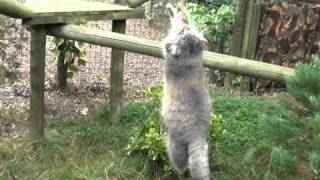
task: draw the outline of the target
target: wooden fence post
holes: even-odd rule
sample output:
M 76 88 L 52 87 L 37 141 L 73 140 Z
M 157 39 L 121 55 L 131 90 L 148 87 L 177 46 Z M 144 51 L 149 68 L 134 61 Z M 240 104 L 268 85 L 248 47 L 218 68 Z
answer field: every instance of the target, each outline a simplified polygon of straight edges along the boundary
M 254 4 L 253 10 L 251 18 L 251 23 L 250 36 L 248 42 L 248 49 L 245 58 L 253 60 L 254 59 L 255 59 L 257 47 L 257 45 L 259 33 L 260 20 L 262 13 L 261 15 L 262 9 L 262 5 L 259 1 L 258 3 Z
M 247 58 L 248 49 L 250 45 L 250 38 L 251 40 L 253 35 L 251 30 L 255 29 L 253 28 L 252 27 L 253 13 L 254 9 L 255 1 L 251 0 L 252 1 L 248 1 L 246 9 L 245 21 L 245 25 L 244 27 L 242 43 L 241 49 L 241 53 L 239 57 L 246 58 Z M 250 78 L 248 77 L 243 77 L 243 83 L 241 83 L 240 88 L 243 90 L 249 90 L 250 88 Z M 254 27 L 257 28 L 259 27 Z
M 231 55 L 234 56 L 240 57 L 241 55 L 242 44 L 243 40 L 243 36 L 245 27 L 246 17 L 247 8 L 248 0 L 238 0 L 237 5 L 237 9 L 236 16 L 234 24 L 232 39 L 231 51 Z M 230 89 L 232 86 L 232 80 L 234 79 L 235 75 L 232 73 L 227 73 L 227 77 L 226 77 L 224 85 L 226 89 Z
M 123 82 L 124 60 L 124 51 L 120 50 L 116 48 L 112 48 L 111 61 L 111 66 L 110 87 L 110 109 L 111 119 L 112 121 L 116 121 L 120 118 L 122 105 L 123 87 Z M 126 20 L 113 20 L 112 23 L 112 31 L 120 33 L 125 34 L 126 22 Z
M 243 0 L 239 0 L 237 8 L 237 14 L 234 27 L 234 31 L 231 51 L 231 55 L 244 58 L 253 59 L 255 58 L 256 47 L 258 38 L 259 27 L 261 14 L 261 3 L 252 1 Z M 227 89 L 231 87 L 232 81 L 234 75 L 228 72 L 227 77 L 225 84 Z M 241 85 L 241 89 L 245 90 L 249 90 L 250 86 L 250 78 L 245 78 L 247 82 Z
M 44 93 L 45 85 L 44 87 L 45 73 L 45 65 L 46 43 L 46 33 L 45 26 L 40 25 L 30 26 L 31 36 L 31 43 L 30 47 L 31 51 L 30 58 L 30 85 L 31 89 L 30 102 L 30 112 L 31 134 L 32 138 L 36 139 L 40 139 L 44 138 L 44 123 L 45 125 L 44 116 L 45 107 L 44 100 Z

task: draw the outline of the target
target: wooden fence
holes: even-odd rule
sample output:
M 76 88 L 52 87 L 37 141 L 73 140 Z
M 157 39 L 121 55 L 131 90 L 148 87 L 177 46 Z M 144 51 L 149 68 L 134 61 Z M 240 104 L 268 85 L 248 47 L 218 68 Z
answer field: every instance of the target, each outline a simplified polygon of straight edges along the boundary
M 311 56 L 320 52 L 320 1 L 316 0 L 284 0 L 280 1 L 264 0 L 238 0 L 233 39 L 231 50 L 231 55 L 235 56 L 264 62 L 288 67 L 292 67 L 298 62 L 310 62 Z M 249 84 L 245 85 L 248 89 L 249 87 L 255 91 L 263 91 L 268 88 L 283 86 L 283 82 L 275 81 L 268 79 L 250 78 Z M 235 75 L 228 74 L 225 84 L 230 86 Z
M 162 57 L 160 42 L 124 35 L 125 23 L 127 18 L 136 18 L 143 17 L 143 12 L 119 6 L 109 5 L 93 2 L 87 2 L 79 0 L 69 0 L 67 4 L 62 0 L 51 0 L 43 1 L 42 7 L 37 13 L 31 4 L 22 5 L 9 0 L 0 0 L 0 13 L 11 17 L 22 18 L 25 24 L 31 32 L 30 81 L 31 88 L 30 107 L 30 111 L 31 133 L 34 138 L 44 138 L 44 113 L 45 109 L 44 96 L 44 81 L 46 45 L 46 35 L 50 35 L 67 39 L 80 41 L 107 47 L 112 47 L 111 64 L 111 76 L 110 109 L 111 119 L 116 120 L 120 117 L 121 111 L 123 88 L 123 72 L 124 54 L 122 50 L 134 52 L 157 57 Z M 230 72 L 255 77 L 279 81 L 283 81 L 285 77 L 294 75 L 294 70 L 290 68 L 270 64 L 206 51 L 203 55 L 203 65 L 210 68 L 221 69 Z M 112 32 L 98 30 L 67 24 L 79 16 L 90 19 L 113 19 L 113 25 Z M 88 4 L 80 6 L 74 6 L 74 4 L 86 2 Z M 64 8 L 58 9 L 59 4 Z M 47 7 L 48 11 L 44 11 Z

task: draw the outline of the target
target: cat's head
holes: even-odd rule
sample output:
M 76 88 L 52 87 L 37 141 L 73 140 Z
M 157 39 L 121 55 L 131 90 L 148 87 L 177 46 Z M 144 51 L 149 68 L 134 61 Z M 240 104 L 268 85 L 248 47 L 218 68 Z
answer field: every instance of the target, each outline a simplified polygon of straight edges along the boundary
M 202 33 L 198 31 L 193 27 L 188 24 L 186 11 L 180 6 L 177 7 L 179 8 L 175 8 L 170 4 L 168 4 L 167 7 L 170 12 L 171 20 L 171 28 L 169 32 L 169 37 L 170 41 L 175 43 L 174 44 L 181 50 L 181 56 L 197 55 L 199 53 L 205 48 L 207 47 L 207 41 Z
M 206 46 L 207 42 L 203 36 L 202 34 L 192 30 L 193 29 L 187 29 L 189 30 L 184 30 L 179 37 L 176 43 L 176 45 L 180 47 L 182 53 L 181 56 L 197 55 L 201 53 Z

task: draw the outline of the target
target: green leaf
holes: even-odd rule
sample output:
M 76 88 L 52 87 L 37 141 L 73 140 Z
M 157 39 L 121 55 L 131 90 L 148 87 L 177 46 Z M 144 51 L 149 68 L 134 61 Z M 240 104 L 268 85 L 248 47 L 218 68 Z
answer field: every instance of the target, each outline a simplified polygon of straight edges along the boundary
M 86 61 L 84 59 L 80 59 L 79 57 L 78 61 L 78 65 L 82 65 L 85 66 L 86 65 Z
M 72 79 L 74 75 L 75 74 L 71 71 L 68 71 L 67 74 L 67 78 Z

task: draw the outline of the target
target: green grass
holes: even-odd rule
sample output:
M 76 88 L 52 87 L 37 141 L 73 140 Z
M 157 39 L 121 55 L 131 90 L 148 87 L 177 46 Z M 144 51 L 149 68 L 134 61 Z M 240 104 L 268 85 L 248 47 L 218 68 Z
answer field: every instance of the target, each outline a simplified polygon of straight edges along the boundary
M 292 113 L 280 105 L 259 98 L 235 97 L 218 96 L 213 98 L 214 102 L 214 112 L 221 115 L 223 119 L 221 126 L 225 131 L 224 137 L 211 141 L 211 164 L 213 164 L 212 169 L 216 169 L 215 175 L 217 179 L 261 179 L 264 174 L 265 173 L 270 171 L 268 164 L 270 160 L 270 145 L 266 140 L 265 134 L 260 127 L 267 117 L 275 116 L 279 117 L 290 116 Z
M 159 110 L 159 103 L 151 101 L 146 103 L 130 103 L 125 106 L 122 118 L 119 122 L 113 123 L 108 119 L 108 112 L 104 109 L 99 110 L 94 114 L 85 118 L 63 119 L 50 121 L 47 133 L 47 142 L 43 145 L 38 145 L 25 139 L 0 142 L 0 180 L 59 179 L 77 180 L 96 179 L 158 179 L 169 171 L 164 170 L 162 166 L 151 160 L 147 153 L 139 150 L 129 156 L 126 149 L 131 137 L 135 135 L 137 128 L 147 126 L 145 121 L 150 120 L 150 113 Z M 245 96 L 239 97 L 218 91 L 211 94 L 215 115 L 221 115 L 221 122 L 214 128 L 215 132 L 211 131 L 209 136 L 210 154 L 210 162 L 213 175 L 217 180 L 268 179 L 301 179 L 301 177 L 312 177 L 308 165 L 308 159 L 312 159 L 313 167 L 319 166 L 320 159 L 317 153 L 311 156 L 307 155 L 313 147 L 310 139 L 311 135 L 304 132 L 313 132 L 307 119 L 302 117 L 274 101 L 267 100 L 260 97 Z M 307 164 L 307 170 L 301 174 L 299 168 L 302 163 Z M 158 117 L 157 112 L 153 118 Z
M 144 156 L 138 155 L 134 157 L 126 156 L 125 151 L 126 146 L 132 133 L 132 127 L 140 119 L 131 119 L 131 121 L 121 121 L 121 123 L 113 123 L 108 120 L 108 115 L 106 110 L 102 110 L 95 115 L 89 118 L 84 119 L 82 118 L 70 120 L 58 120 L 50 124 L 47 134 L 47 142 L 43 145 L 35 146 L 33 142 L 24 143 L 12 142 L 0 143 L 0 179 L 5 180 L 17 179 L 21 180 L 38 179 L 66 179 L 70 180 L 107 178 L 112 179 L 138 179 L 146 175 L 145 173 L 148 167 L 148 162 Z

